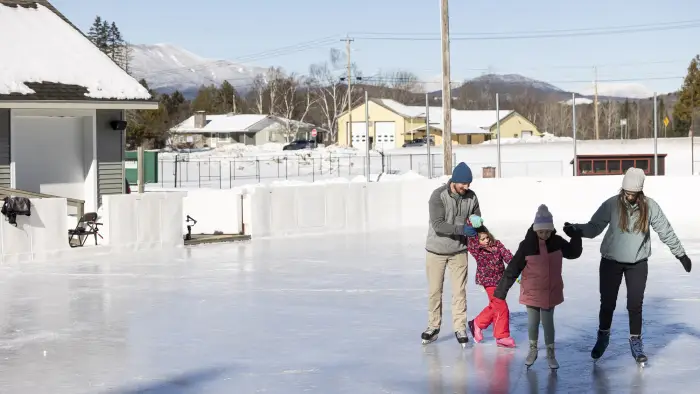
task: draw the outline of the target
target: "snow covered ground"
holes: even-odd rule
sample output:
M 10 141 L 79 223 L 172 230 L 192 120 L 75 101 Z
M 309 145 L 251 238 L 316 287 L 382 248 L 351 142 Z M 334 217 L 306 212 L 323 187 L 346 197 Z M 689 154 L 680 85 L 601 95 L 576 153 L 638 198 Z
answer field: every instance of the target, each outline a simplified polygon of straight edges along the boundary
M 365 169 L 365 153 L 354 149 L 330 147 L 309 151 L 282 151 L 280 144 L 270 144 L 260 147 L 232 145 L 212 150 L 179 155 L 177 167 L 178 188 L 230 188 L 247 184 L 287 181 L 302 182 L 345 181 L 364 176 Z M 554 137 L 549 134 L 546 138 L 512 139 L 503 139 L 501 149 L 502 177 L 572 177 L 573 141 L 570 137 Z M 398 174 L 411 172 L 427 177 L 429 172 L 426 147 L 392 149 L 384 153 L 384 168 L 380 152 L 370 152 L 371 172 L 374 178 L 381 172 Z M 658 139 L 658 154 L 666 154 L 666 175 L 688 175 L 692 173 L 691 163 L 695 160 L 695 174 L 700 173 L 700 150 L 698 158 L 691 157 L 690 138 Z M 577 141 L 577 154 L 612 153 L 616 154 L 643 153 L 654 154 L 653 139 L 623 140 Z M 472 167 L 475 177 L 482 177 L 484 167 L 497 167 L 497 147 L 494 141 L 477 145 L 453 148 L 453 162 L 465 161 Z M 175 153 L 165 153 L 160 156 L 159 183 L 148 185 L 149 190 L 175 187 Z M 438 146 L 431 149 L 433 160 L 433 174 L 442 175 L 442 147 Z
M 542 393 L 696 393 L 700 370 L 700 340 L 699 293 L 695 272 L 689 275 L 655 237 L 645 304 L 645 346 L 650 359 L 646 370 L 639 372 L 628 350 L 624 282 L 613 325 L 613 338 L 607 353 L 594 368 L 589 355 L 597 327 L 599 240 L 585 240 L 583 258 L 564 262 L 565 303 L 556 309 L 557 349 L 561 370 L 552 376 L 544 363 L 544 349 L 530 373 L 523 368 L 527 339 L 525 308 L 517 303 L 519 286 L 515 284 L 508 297 L 512 315 L 511 331 L 519 346 L 513 350 L 496 348 L 488 330 L 485 342 L 462 351 L 451 332 L 450 289 L 446 285 L 443 335 L 436 343 L 423 347 L 418 336 L 426 325 L 426 284 L 424 263 L 424 227 L 387 233 L 334 235 L 255 240 L 248 243 L 193 247 L 183 250 L 119 255 L 65 263 L 8 264 L 0 267 L 1 350 L 0 393 L 284 393 Z M 474 285 L 475 266 L 470 259 L 468 290 L 468 314 L 471 319 L 486 305 L 486 295 Z M 515 248 L 525 230 L 491 218 L 494 233 L 511 249 Z M 692 260 L 700 261 L 700 238 L 682 239 Z M 565 212 L 555 212 L 564 221 Z

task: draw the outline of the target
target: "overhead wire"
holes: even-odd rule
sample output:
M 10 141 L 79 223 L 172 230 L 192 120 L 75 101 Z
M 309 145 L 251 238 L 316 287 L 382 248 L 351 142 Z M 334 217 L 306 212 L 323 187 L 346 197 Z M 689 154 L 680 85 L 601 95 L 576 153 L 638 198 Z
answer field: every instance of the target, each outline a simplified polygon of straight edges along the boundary
M 672 30 L 692 29 L 700 27 L 700 20 L 687 20 L 689 21 L 666 22 L 666 23 L 633 25 L 590 28 L 545 30 L 510 32 L 455 33 L 450 33 L 450 41 L 506 40 L 549 38 L 566 38 L 584 36 L 593 36 L 623 34 Z M 433 33 L 410 33 L 388 32 L 352 32 L 353 38 L 360 40 L 419 41 L 432 41 L 441 40 L 440 36 Z

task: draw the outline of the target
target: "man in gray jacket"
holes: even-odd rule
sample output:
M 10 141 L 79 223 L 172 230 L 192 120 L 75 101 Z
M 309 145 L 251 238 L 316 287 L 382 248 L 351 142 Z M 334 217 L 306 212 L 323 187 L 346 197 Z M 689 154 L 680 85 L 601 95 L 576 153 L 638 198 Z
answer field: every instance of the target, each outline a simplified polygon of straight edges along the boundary
M 426 244 L 426 268 L 429 291 L 429 317 L 428 328 L 420 335 L 424 344 L 435 341 L 440 330 L 442 314 L 442 295 L 446 268 L 450 269 L 450 278 L 452 289 L 452 308 L 453 326 L 458 342 L 464 346 L 468 341 L 466 330 L 467 319 L 466 310 L 466 289 L 468 265 L 465 235 L 475 235 L 475 231 L 467 222 L 467 218 L 473 214 L 481 216 L 477 195 L 469 188 L 473 179 L 471 169 L 462 161 L 455 168 L 449 182 L 434 191 L 429 200 L 429 226 Z
M 621 282 L 624 275 L 627 291 L 627 306 L 629 317 L 630 346 L 633 357 L 641 364 L 647 361 L 642 342 L 642 308 L 648 273 L 648 259 L 651 254 L 650 228 L 656 232 L 662 242 L 668 246 L 687 272 L 691 271 L 691 263 L 673 229 L 657 202 L 643 194 L 645 175 L 643 170 L 631 167 L 625 174 L 620 193 L 606 200 L 594 214 L 588 223 L 578 224 L 565 223 L 564 232 L 571 237 L 577 234 L 586 238 L 595 238 L 607 228 L 600 247 L 602 257 L 599 270 L 600 311 L 597 340 L 590 355 L 595 359 L 600 358 L 608 346 L 612 321 Z

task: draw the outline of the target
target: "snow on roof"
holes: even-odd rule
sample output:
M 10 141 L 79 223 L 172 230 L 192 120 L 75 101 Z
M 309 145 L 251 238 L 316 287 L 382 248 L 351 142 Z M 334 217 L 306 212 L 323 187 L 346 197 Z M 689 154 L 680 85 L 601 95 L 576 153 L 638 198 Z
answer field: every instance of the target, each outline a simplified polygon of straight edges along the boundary
M 453 132 L 459 134 L 461 133 L 454 131 L 459 129 L 472 130 L 471 132 L 462 132 L 461 134 L 483 133 L 483 131 L 477 131 L 477 129 L 489 129 L 498 119 L 502 120 L 511 114 L 513 110 L 502 110 L 498 111 L 492 110 L 458 110 L 452 109 L 452 124 Z M 425 107 L 419 106 L 408 106 L 391 99 L 375 99 L 376 102 L 403 116 L 413 118 L 418 117 L 422 118 L 425 117 Z M 442 107 L 429 107 L 429 115 L 431 124 L 440 122 L 435 127 L 442 128 Z
M 36 8 L 30 7 L 4 5 L 0 1 L 0 38 L 0 53 L 2 57 L 0 64 L 0 95 L 18 94 L 31 95 L 37 93 L 25 84 L 47 82 L 82 86 L 87 89 L 86 98 L 98 99 L 143 100 L 151 99 L 150 93 L 133 78 L 96 47 L 81 33 L 51 10 L 41 4 L 36 4 Z
M 255 114 L 224 114 L 214 115 L 206 114 L 206 125 L 202 128 L 195 128 L 195 114 L 170 130 L 175 133 L 209 133 L 256 132 L 274 124 L 283 125 L 288 121 L 287 119 L 271 115 Z M 295 126 L 307 126 L 312 127 L 313 125 L 307 123 L 291 120 Z

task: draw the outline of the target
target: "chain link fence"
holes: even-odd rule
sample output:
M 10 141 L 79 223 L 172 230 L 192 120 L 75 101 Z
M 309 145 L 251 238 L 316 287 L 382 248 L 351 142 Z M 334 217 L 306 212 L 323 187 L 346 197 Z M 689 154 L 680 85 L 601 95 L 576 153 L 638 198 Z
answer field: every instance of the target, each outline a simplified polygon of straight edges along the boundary
M 365 156 L 336 154 L 324 156 L 306 154 L 274 157 L 227 157 L 191 158 L 185 155 L 159 159 L 159 186 L 163 188 L 213 188 L 224 189 L 252 183 L 268 183 L 278 181 L 295 181 L 312 182 L 337 178 L 351 179 L 365 174 L 366 163 Z M 428 177 L 430 172 L 428 154 L 370 154 L 370 174 L 398 174 L 410 171 Z M 540 162 L 502 162 L 502 177 L 539 176 L 564 176 L 564 163 L 559 161 L 542 161 Z M 432 154 L 432 177 L 438 177 L 443 175 L 443 153 Z M 485 167 L 496 167 L 496 161 L 485 163 L 469 163 L 476 179 L 483 176 Z M 457 155 L 453 153 L 453 163 L 457 163 Z

